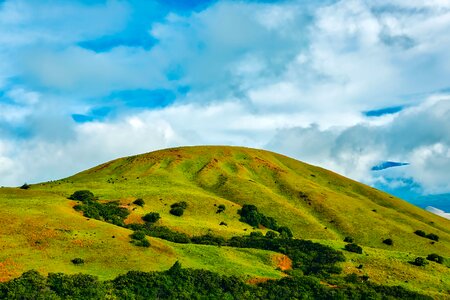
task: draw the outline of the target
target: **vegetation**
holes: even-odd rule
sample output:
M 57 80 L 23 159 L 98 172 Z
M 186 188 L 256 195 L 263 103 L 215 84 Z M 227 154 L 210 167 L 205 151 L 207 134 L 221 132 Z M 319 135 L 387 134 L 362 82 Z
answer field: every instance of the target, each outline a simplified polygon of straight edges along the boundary
M 83 204 L 79 204 L 73 207 L 75 210 L 83 212 L 83 215 L 86 217 L 104 221 L 116 225 L 120 226 L 124 226 L 124 220 L 128 217 L 129 213 L 128 209 L 121 207 L 119 201 L 114 201 L 102 203 L 95 201 L 90 201 L 84 200 Z
M 134 245 L 138 246 L 143 247 L 150 247 L 150 243 L 146 237 L 145 233 L 140 231 L 136 231 L 131 234 L 130 237 L 133 240 L 131 241 Z
M 70 261 L 75 265 L 77 265 L 84 264 L 84 260 L 81 258 L 75 258 Z
M 439 241 L 439 236 L 435 234 L 432 233 L 426 234 L 426 232 L 422 230 L 416 230 L 415 233 L 416 235 L 427 238 L 434 241 Z
M 434 254 L 429 254 L 426 259 L 430 261 L 436 262 L 440 264 L 443 264 L 444 262 L 444 257 L 441 256 L 437 254 L 433 253 Z
M 220 213 L 224 212 L 226 208 L 225 205 L 221 204 L 218 206 L 217 212 L 216 210 L 216 213 Z
M 345 250 L 346 250 L 350 252 L 359 253 L 357 254 L 362 254 L 363 252 L 362 248 L 358 245 L 354 243 L 350 243 L 345 245 Z
M 155 212 L 151 212 L 143 216 L 142 219 L 146 222 L 150 223 L 154 223 L 158 221 L 161 218 L 159 213 Z
M 182 216 L 184 213 L 184 211 L 187 207 L 187 203 L 183 201 L 182 202 L 178 202 L 171 205 L 171 208 L 170 213 L 173 215 L 178 216 Z
M 427 300 L 432 298 L 405 289 L 399 286 L 384 286 L 371 284 L 354 277 L 346 282 L 340 283 L 338 289 L 322 284 L 318 278 L 300 275 L 288 277 L 278 280 L 271 280 L 255 285 L 249 285 L 239 278 L 231 276 L 226 276 L 205 270 L 183 269 L 177 261 L 169 270 L 162 272 L 147 272 L 131 271 L 110 281 L 102 282 L 97 277 L 83 274 L 67 275 L 60 273 L 50 273 L 47 278 L 34 271 L 25 272 L 21 277 L 5 283 L 0 283 L 0 299 L 103 299 L 107 298 L 128 299 L 272 299 L 276 300 L 281 299 L 408 299 Z
M 384 240 L 383 239 L 383 243 L 387 245 L 392 246 L 393 244 L 393 240 L 389 238 Z
M 20 185 L 20 189 L 22 189 L 26 190 L 30 188 L 31 186 L 29 184 L 25 183 L 21 186 Z
M 144 200 L 141 198 L 136 199 L 134 202 L 133 200 L 133 204 L 143 207 L 145 204 Z
M 267 228 L 277 231 L 279 227 L 275 219 L 271 217 L 268 217 L 259 212 L 258 211 L 257 207 L 254 205 L 248 204 L 244 204 L 240 210 L 238 210 L 238 214 L 241 216 L 240 221 L 248 224 L 254 227 L 259 227 L 257 226 L 261 225 Z
M 417 257 L 412 263 L 413 265 L 420 266 L 426 266 L 428 263 L 426 259 L 422 257 Z
M 344 242 L 349 243 L 353 243 L 354 241 L 355 240 L 351 237 L 348 236 L 344 238 Z
M 74 200 L 76 201 L 80 201 L 85 203 L 95 201 L 96 199 L 94 195 L 91 191 L 87 190 L 81 190 L 74 192 L 68 199 Z

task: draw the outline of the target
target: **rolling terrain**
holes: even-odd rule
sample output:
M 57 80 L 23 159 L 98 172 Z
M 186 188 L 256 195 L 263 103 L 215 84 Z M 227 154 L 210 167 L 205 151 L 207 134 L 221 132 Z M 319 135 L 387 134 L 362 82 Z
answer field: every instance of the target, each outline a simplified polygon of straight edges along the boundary
M 0 220 L 0 280 L 7 280 L 20 275 L 24 270 L 35 269 L 43 273 L 54 272 L 74 273 L 81 272 L 97 275 L 102 279 L 110 279 L 129 270 L 166 270 L 178 259 L 185 267 L 202 268 L 220 273 L 255 278 L 280 278 L 284 275 L 278 262 L 287 260 L 280 254 L 263 250 L 174 243 L 159 238 L 150 238 L 151 248 L 140 248 L 129 243 L 131 230 L 101 221 L 87 218 L 72 208 L 77 202 L 66 199 L 76 190 L 90 190 L 103 202 L 117 200 L 131 212 L 124 223 L 143 223 L 141 217 L 150 212 L 158 212 L 162 217 L 156 224 L 193 236 L 208 234 L 228 238 L 247 235 L 252 232 L 267 232 L 266 228 L 255 228 L 240 221 L 238 210 L 245 204 L 255 204 L 261 213 L 276 219 L 280 225 L 291 229 L 295 238 L 308 239 L 342 250 L 344 237 L 352 237 L 364 250 L 363 254 L 345 253 L 347 261 L 342 263 L 344 274 L 356 273 L 369 276 L 373 282 L 401 286 L 437 297 L 443 297 L 450 292 L 449 258 L 450 252 L 450 221 L 430 213 L 393 196 L 321 168 L 303 163 L 288 157 L 266 151 L 239 147 L 204 146 L 168 149 L 114 160 L 64 179 L 32 185 L 30 189 L 0 188 L 0 210 L 3 216 Z M 418 256 L 426 256 L 433 252 L 447 258 L 445 265 L 432 263 L 423 268 L 408 263 Z M 169 213 L 171 204 L 185 200 L 187 207 L 180 218 Z M 438 235 L 438 242 L 413 234 L 417 230 Z M 76 257 L 83 257 L 87 263 L 76 267 L 69 261 Z M 143 208 L 132 203 L 137 197 L 145 201 Z M 218 205 L 225 205 L 225 211 L 217 213 Z M 393 245 L 383 243 L 384 239 L 392 239 Z

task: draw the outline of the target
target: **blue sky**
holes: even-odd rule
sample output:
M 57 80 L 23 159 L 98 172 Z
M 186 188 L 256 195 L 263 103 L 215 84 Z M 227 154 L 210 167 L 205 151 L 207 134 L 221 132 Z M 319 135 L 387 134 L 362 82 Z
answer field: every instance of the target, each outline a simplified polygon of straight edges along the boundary
M 59 178 L 113 158 L 174 146 L 212 144 L 241 145 L 272 150 L 330 169 L 352 178 L 411 199 L 425 195 L 450 193 L 450 39 L 450 4 L 446 1 L 365 1 L 361 0 L 329 1 L 44 1 L 7 0 L 0 3 L 0 185 L 13 185 Z

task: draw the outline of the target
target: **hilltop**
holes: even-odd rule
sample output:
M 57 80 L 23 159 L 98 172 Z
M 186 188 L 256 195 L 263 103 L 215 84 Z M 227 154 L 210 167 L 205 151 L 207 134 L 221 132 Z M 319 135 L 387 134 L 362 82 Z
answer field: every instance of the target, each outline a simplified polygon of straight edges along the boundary
M 253 232 L 267 233 L 268 229 L 262 226 L 255 227 L 241 221 L 238 212 L 244 205 L 255 205 L 260 213 L 276 220 L 279 225 L 290 229 L 295 238 L 312 240 L 340 251 L 345 246 L 344 239 L 350 237 L 364 249 L 364 255 L 346 252 L 347 261 L 341 264 L 345 273 L 367 274 L 375 283 L 402 285 L 410 289 L 441 296 L 450 290 L 450 278 L 447 265 L 431 264 L 425 268 L 419 268 L 408 263 L 416 257 L 436 253 L 448 258 L 450 251 L 450 221 L 430 213 L 393 196 L 319 167 L 313 166 L 282 155 L 262 150 L 223 146 L 200 146 L 168 149 L 114 160 L 64 179 L 32 185 L 28 190 L 9 188 L 0 189 L 0 209 L 7 218 L 2 218 L 0 245 L 0 278 L 9 279 L 32 267 L 45 273 L 58 271 L 69 273 L 80 271 L 109 279 L 128 270 L 165 270 L 178 260 L 188 267 L 203 268 L 223 274 L 233 274 L 250 278 L 279 278 L 285 276 L 277 264 L 285 259 L 281 254 L 264 250 L 175 243 L 162 239 L 150 238 L 151 248 L 141 249 L 129 243 L 129 229 L 85 217 L 73 208 L 76 202 L 67 198 L 77 190 L 90 190 L 102 204 L 116 199 L 129 213 L 124 224 L 143 223 L 142 216 L 151 212 L 158 212 L 162 218 L 155 223 L 191 237 L 208 234 L 228 239 L 234 236 L 245 236 Z M 181 217 L 170 214 L 171 205 L 178 202 L 186 202 L 187 207 Z M 91 263 L 79 267 L 67 263 L 72 257 L 85 256 Z M 417 230 L 438 236 L 440 241 L 434 241 L 415 234 Z M 146 204 L 141 207 L 132 203 L 139 197 Z M 12 245 L 20 245 L 21 251 L 11 249 Z M 394 242 L 390 245 L 383 243 L 387 238 Z M 218 206 L 226 208 L 218 213 Z

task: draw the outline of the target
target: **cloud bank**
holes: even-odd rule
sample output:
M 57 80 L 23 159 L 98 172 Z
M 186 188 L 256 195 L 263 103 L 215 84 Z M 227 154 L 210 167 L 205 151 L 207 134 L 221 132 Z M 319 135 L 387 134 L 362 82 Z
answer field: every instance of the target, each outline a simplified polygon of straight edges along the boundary
M 450 5 L 445 1 L 318 1 L 312 4 L 301 1 L 258 2 L 228 1 L 198 3 L 194 6 L 173 7 L 158 1 L 145 3 L 116 1 L 98 2 L 63 2 L 51 5 L 45 1 L 9 1 L 0 3 L 0 185 L 14 185 L 58 178 L 113 158 L 177 145 L 226 144 L 266 148 L 336 171 L 357 180 L 391 191 L 407 189 L 411 195 L 450 192 L 450 84 L 449 80 L 450 68 Z M 376 171 L 370 170 L 384 161 L 409 162 L 407 166 Z

